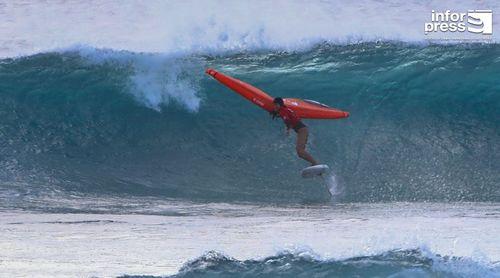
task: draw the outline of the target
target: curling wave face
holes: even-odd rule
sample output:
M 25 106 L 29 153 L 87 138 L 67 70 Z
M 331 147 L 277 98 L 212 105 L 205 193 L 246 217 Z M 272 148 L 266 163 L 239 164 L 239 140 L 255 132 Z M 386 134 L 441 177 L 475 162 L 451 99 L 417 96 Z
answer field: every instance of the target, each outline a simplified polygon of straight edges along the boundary
M 169 277 L 243 277 L 247 276 L 270 277 L 326 277 L 330 276 L 349 277 L 429 277 L 437 276 L 442 277 L 465 277 L 470 276 L 497 277 L 498 269 L 487 265 L 483 265 L 466 258 L 442 256 L 418 249 L 411 250 L 395 250 L 382 253 L 377 255 L 354 257 L 341 260 L 323 260 L 313 253 L 305 251 L 301 252 L 283 252 L 273 256 L 258 260 L 248 260 L 240 261 L 217 252 L 213 251 L 208 252 L 202 256 L 186 263 L 180 270 L 178 274 Z M 124 276 L 128 277 L 142 277 L 140 276 Z
M 344 201 L 500 201 L 499 174 L 495 166 L 500 164 L 500 89 L 495 75 L 500 69 L 500 47 L 496 45 L 449 45 L 421 46 L 398 43 L 362 43 L 351 45 L 321 44 L 306 52 L 265 51 L 213 56 L 177 56 L 94 49 L 87 47 L 0 61 L 0 155 L 0 186 L 2 198 L 9 203 L 48 194 L 98 194 L 153 195 L 196 200 L 267 202 L 321 202 L 327 200 L 322 187 L 315 182 L 302 180 L 297 172 L 305 165 L 294 155 L 293 140 L 282 136 L 282 125 L 202 73 L 209 66 L 253 84 L 273 95 L 313 99 L 350 112 L 350 119 L 334 121 L 307 121 L 312 133 L 310 147 L 313 154 L 333 168 L 341 181 Z

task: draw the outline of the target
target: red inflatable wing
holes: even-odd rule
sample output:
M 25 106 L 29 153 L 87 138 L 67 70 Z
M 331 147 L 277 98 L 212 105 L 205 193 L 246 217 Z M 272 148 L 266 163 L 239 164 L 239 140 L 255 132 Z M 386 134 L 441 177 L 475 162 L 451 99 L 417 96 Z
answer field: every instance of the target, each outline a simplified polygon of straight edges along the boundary
M 334 119 L 347 118 L 350 113 L 333 108 L 332 108 L 324 104 L 311 100 L 305 100 L 293 98 L 285 98 L 284 101 L 286 106 L 292 109 L 300 118 L 309 119 Z
M 205 72 L 223 84 L 242 96 L 248 100 L 269 112 L 273 110 L 274 106 L 273 101 L 274 98 L 257 88 L 251 85 L 232 77 L 225 75 L 214 70 L 209 68 Z
M 273 98 L 261 90 L 253 86 L 235 78 L 228 76 L 209 68 L 206 73 L 245 98 L 255 104 L 267 111 L 271 112 L 274 108 Z M 349 116 L 349 113 L 347 112 L 332 108 L 318 102 L 310 100 L 305 100 L 293 98 L 285 98 L 284 101 L 286 106 L 293 110 L 299 117 L 309 119 L 332 119 L 345 118 Z

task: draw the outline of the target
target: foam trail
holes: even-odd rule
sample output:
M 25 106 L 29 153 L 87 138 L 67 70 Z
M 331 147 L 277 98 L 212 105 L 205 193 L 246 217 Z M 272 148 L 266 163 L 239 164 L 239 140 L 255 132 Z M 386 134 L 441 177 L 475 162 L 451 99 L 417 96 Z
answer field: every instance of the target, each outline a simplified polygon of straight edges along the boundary
M 343 188 L 341 186 L 337 177 L 334 172 L 331 169 L 330 172 L 327 177 L 326 175 L 323 179 L 325 185 L 332 197 L 332 199 L 336 200 L 340 198 L 343 192 Z

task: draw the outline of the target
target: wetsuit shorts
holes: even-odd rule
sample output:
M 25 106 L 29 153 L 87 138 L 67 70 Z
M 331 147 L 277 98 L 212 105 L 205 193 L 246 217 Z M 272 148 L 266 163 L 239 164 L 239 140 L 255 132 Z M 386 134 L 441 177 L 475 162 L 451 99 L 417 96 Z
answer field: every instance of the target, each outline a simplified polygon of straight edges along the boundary
M 298 133 L 299 130 L 304 127 L 308 127 L 301 121 L 299 121 L 293 128 L 295 131 L 296 132 Z

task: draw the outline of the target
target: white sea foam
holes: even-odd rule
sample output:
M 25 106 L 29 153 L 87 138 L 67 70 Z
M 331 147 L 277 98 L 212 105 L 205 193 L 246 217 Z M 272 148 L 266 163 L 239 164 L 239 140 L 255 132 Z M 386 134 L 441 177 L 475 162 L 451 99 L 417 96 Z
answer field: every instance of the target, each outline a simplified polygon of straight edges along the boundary
M 162 106 L 168 104 L 172 101 L 182 105 L 189 111 L 196 112 L 200 106 L 201 100 L 199 96 L 199 91 L 198 84 L 203 75 L 203 69 L 202 64 L 196 57 L 184 57 L 176 55 L 159 54 L 137 53 L 125 51 L 119 51 L 96 49 L 84 46 L 75 46 L 68 49 L 59 51 L 68 51 L 77 52 L 87 61 L 94 64 L 114 63 L 121 67 L 128 67 L 131 71 L 129 90 L 139 102 L 152 109 L 160 110 Z
M 333 171 L 330 171 L 329 175 L 325 177 L 324 178 L 324 182 L 327 189 L 330 193 L 334 201 L 339 198 L 342 197 L 344 191 L 342 185 L 337 177 Z
M 121 209 L 120 214 L 90 214 L 7 212 L 0 213 L 0 231 L 3 235 L 0 239 L 2 270 L 5 275 L 61 277 L 75 276 L 117 276 L 125 273 L 135 275 L 167 275 L 176 273 L 184 263 L 211 250 L 216 250 L 238 260 L 260 259 L 287 251 L 298 256 L 313 258 L 317 260 L 341 260 L 358 256 L 377 255 L 389 250 L 400 249 L 418 249 L 436 262 L 442 261 L 433 254 L 467 258 L 463 260 L 434 264 L 434 268 L 469 277 L 474 276 L 482 277 L 497 276 L 500 251 L 497 247 L 499 223 L 497 215 L 498 204 L 437 204 L 433 203 L 357 204 L 345 204 L 336 206 L 276 207 L 253 206 L 249 205 L 175 203 L 141 200 L 107 200 L 103 203 L 114 202 L 118 204 L 129 203 L 143 204 L 131 206 L 136 211 L 130 215 Z M 70 207 L 104 204 L 93 201 L 86 204 L 83 198 Z M 148 211 L 154 214 L 163 212 L 167 215 L 147 215 Z
M 78 44 L 83 44 L 98 48 L 144 52 L 178 53 L 238 51 L 252 49 L 277 49 L 294 50 L 306 48 L 318 42 L 327 41 L 335 43 L 380 40 L 398 40 L 408 42 L 418 42 L 426 40 L 423 30 L 424 22 L 429 20 L 431 10 L 441 10 L 466 11 L 470 9 L 492 9 L 495 17 L 495 12 L 500 10 L 500 1 L 463 2 L 458 0 L 436 1 L 376 1 L 372 0 L 350 1 L 186 1 L 55 1 L 43 2 L 30 0 L 21 2 L 12 1 L 0 4 L 0 57 L 25 55 Z M 497 41 L 496 31 L 500 23 L 493 21 L 493 40 Z

